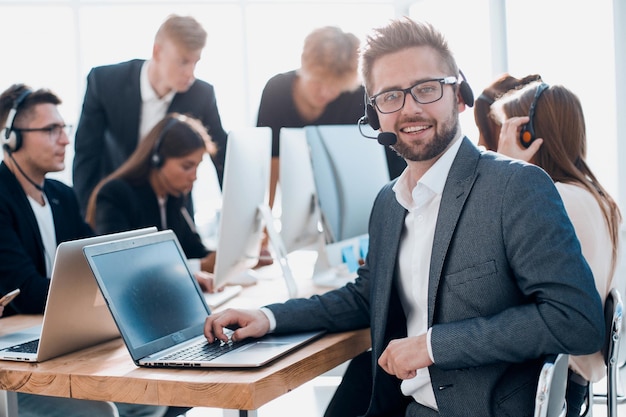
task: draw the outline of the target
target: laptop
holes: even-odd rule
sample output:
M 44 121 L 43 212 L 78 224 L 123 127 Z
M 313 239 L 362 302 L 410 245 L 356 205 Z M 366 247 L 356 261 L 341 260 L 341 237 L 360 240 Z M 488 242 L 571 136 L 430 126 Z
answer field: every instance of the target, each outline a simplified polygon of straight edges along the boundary
M 209 344 L 203 333 L 205 319 L 211 312 L 195 279 L 189 270 L 182 250 L 174 233 L 168 230 L 148 235 L 84 247 L 83 251 L 134 363 L 139 366 L 156 367 L 217 367 L 246 368 L 262 366 L 283 355 L 322 335 L 324 331 L 319 331 L 286 335 L 270 335 L 257 339 L 250 338 L 240 342 L 230 343 L 216 342 Z M 216 350 L 219 356 L 210 358 L 205 357 L 208 350 Z M 198 354 L 187 354 L 191 350 L 197 350 Z
M 157 228 L 152 227 L 142 229 L 63 242 L 57 246 L 49 290 L 42 323 L 43 324 L 0 336 L 0 360 L 40 362 L 119 337 L 119 333 L 82 252 L 83 246 L 87 245 L 156 232 Z

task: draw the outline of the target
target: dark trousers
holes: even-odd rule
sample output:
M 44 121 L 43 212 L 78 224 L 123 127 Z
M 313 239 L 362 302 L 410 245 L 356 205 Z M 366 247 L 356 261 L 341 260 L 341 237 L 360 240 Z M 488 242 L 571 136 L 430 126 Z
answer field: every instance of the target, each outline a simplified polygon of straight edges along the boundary
M 325 412 L 324 417 L 354 417 L 363 416 L 366 412 L 368 408 L 372 392 L 372 381 L 373 381 L 371 360 L 371 352 L 367 351 L 351 360 L 342 379 Z
M 566 417 L 580 417 L 582 407 L 588 394 L 589 390 L 588 386 L 589 382 L 585 380 L 579 375 L 569 370 L 568 373 L 568 380 L 566 392 L 566 396 L 567 410 Z
M 369 406 L 370 400 L 372 393 L 372 383 L 373 379 L 372 370 L 372 359 L 371 350 L 357 356 L 350 362 L 342 379 L 325 412 L 324 417 L 357 417 L 365 415 Z M 439 416 L 437 412 L 429 408 L 413 402 L 411 402 L 405 412 L 405 417 L 434 417 Z

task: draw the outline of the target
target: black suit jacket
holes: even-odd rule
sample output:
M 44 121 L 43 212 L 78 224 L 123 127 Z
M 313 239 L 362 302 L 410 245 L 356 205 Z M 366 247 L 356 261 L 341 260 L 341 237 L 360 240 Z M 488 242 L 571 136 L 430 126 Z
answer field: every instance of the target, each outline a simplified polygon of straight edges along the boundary
M 137 59 L 121 63 L 93 68 L 87 78 L 87 85 L 82 110 L 75 137 L 75 154 L 73 164 L 73 179 L 74 187 L 82 212 L 85 212 L 90 194 L 99 181 L 120 166 L 134 151 L 139 139 L 138 135 L 140 123 L 141 108 L 140 75 L 142 66 L 145 61 Z M 197 79 L 187 92 L 175 94 L 168 111 L 191 115 L 201 120 L 219 150 L 213 157 L 220 185 L 222 183 L 227 134 L 222 126 L 213 85 Z
M 4 315 L 21 314 L 42 314 L 45 306 L 50 281 L 46 273 L 46 256 L 53 262 L 55 254 L 45 252 L 38 224 L 27 197 L 17 179 L 3 162 L 0 166 L 0 293 L 4 294 L 16 288 L 21 289 L 21 294 L 5 308 Z M 57 180 L 45 179 L 44 189 L 51 207 L 55 228 L 57 244 L 66 241 L 90 236 L 94 233 L 82 219 L 76 198 L 71 188 Z
M 96 202 L 95 225 L 97 234 L 105 234 L 154 226 L 162 230 L 159 205 L 157 197 L 149 183 L 133 185 L 123 179 L 114 179 L 106 183 L 98 192 Z M 169 196 L 166 205 L 166 219 L 168 228 L 174 231 L 187 258 L 192 259 L 205 257 L 210 251 L 203 244 L 201 238 L 196 232 L 190 216 L 186 220 L 183 214 L 185 198 Z

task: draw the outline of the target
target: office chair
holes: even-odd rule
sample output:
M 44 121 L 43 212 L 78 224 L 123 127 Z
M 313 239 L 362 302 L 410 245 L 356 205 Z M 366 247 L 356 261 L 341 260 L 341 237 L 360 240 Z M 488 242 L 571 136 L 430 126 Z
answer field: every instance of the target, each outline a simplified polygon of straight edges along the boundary
M 536 396 L 534 417 L 564 417 L 566 414 L 566 389 L 568 377 L 568 354 L 559 354 L 557 355 L 550 355 L 544 360 L 544 364 L 541 370 L 538 383 Z
M 626 401 L 626 395 L 618 395 L 618 373 L 619 369 L 618 356 L 620 344 L 622 328 L 623 306 L 622 300 L 619 291 L 613 288 L 608 295 L 605 302 L 604 311 L 606 330 L 606 338 L 602 351 L 607 369 L 607 393 L 592 394 L 593 403 L 607 403 L 607 417 L 617 417 L 617 404 Z M 590 384 L 590 393 L 591 389 L 592 384 Z

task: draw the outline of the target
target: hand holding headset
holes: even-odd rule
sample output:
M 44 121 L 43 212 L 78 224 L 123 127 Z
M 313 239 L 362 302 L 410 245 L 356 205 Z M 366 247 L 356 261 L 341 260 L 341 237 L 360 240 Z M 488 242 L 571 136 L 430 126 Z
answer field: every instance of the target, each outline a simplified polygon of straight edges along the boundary
M 542 82 L 537 88 L 534 98 L 529 109 L 529 121 L 524 125 L 522 127 L 520 134 L 520 140 L 521 144 L 524 148 L 528 148 L 533 141 L 537 138 L 534 128 L 534 123 L 533 121 L 538 99 L 545 90 L 549 88 L 548 84 Z

